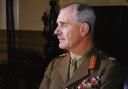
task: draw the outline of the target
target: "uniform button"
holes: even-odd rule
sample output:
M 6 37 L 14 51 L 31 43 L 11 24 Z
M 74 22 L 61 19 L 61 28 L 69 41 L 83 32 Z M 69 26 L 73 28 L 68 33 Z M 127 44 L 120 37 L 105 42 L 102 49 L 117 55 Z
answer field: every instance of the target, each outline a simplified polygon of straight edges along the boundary
M 69 88 L 64 88 L 67 89 Z

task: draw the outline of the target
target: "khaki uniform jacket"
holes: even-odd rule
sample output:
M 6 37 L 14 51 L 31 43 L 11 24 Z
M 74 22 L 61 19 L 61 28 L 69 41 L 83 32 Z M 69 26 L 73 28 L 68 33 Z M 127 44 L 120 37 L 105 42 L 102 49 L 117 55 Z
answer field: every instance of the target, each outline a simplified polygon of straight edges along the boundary
M 120 65 L 118 63 L 116 59 L 106 55 L 106 54 L 96 49 L 89 53 L 90 57 L 92 55 L 96 55 L 96 64 L 95 69 L 91 70 L 88 69 L 87 64 L 86 62 L 81 64 L 81 65 L 74 74 L 74 76 L 70 79 L 68 79 L 68 75 L 70 59 L 71 58 L 69 53 L 60 56 L 51 61 L 51 62 L 48 67 L 46 71 L 45 72 L 44 77 L 42 81 L 39 89 L 124 89 L 121 87 L 122 85 L 123 80 L 122 75 L 122 69 Z M 98 83 L 98 87 L 90 88 L 80 88 L 78 87 L 87 76 L 99 76 L 100 78 Z

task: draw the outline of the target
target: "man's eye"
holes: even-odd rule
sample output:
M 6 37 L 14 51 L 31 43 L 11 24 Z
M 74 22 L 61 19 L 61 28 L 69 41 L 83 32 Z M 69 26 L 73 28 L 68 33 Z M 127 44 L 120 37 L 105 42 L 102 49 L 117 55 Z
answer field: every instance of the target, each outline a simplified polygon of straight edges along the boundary
M 66 24 L 62 24 L 62 27 L 66 27 Z

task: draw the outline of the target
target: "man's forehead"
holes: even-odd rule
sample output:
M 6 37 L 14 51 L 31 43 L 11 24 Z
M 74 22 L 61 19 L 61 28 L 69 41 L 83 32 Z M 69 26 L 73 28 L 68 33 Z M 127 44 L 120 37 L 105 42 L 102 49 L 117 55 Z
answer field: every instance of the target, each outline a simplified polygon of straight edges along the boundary
M 64 20 L 65 20 L 67 16 L 65 14 L 61 13 L 58 15 L 57 22 L 64 22 Z
M 73 10 L 74 9 L 68 8 L 64 8 L 66 9 L 62 9 L 59 14 L 57 20 L 57 21 L 66 20 L 64 19 L 69 19 L 73 18 L 74 20 L 75 15 L 73 14 L 75 14 Z

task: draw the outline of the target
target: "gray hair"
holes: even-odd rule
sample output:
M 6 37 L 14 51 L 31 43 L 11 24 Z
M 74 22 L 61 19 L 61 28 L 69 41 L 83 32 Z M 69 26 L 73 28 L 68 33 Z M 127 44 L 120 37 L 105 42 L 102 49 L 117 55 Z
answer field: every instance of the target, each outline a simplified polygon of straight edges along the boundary
M 75 6 L 76 10 L 76 16 L 75 14 L 77 21 L 78 21 L 82 23 L 84 22 L 88 23 L 88 24 L 90 27 L 91 32 L 93 33 L 94 32 L 94 28 L 96 17 L 95 13 L 91 7 L 85 4 L 77 3 L 73 3 L 69 4 L 63 7 L 64 8 L 68 7 L 69 6 Z

